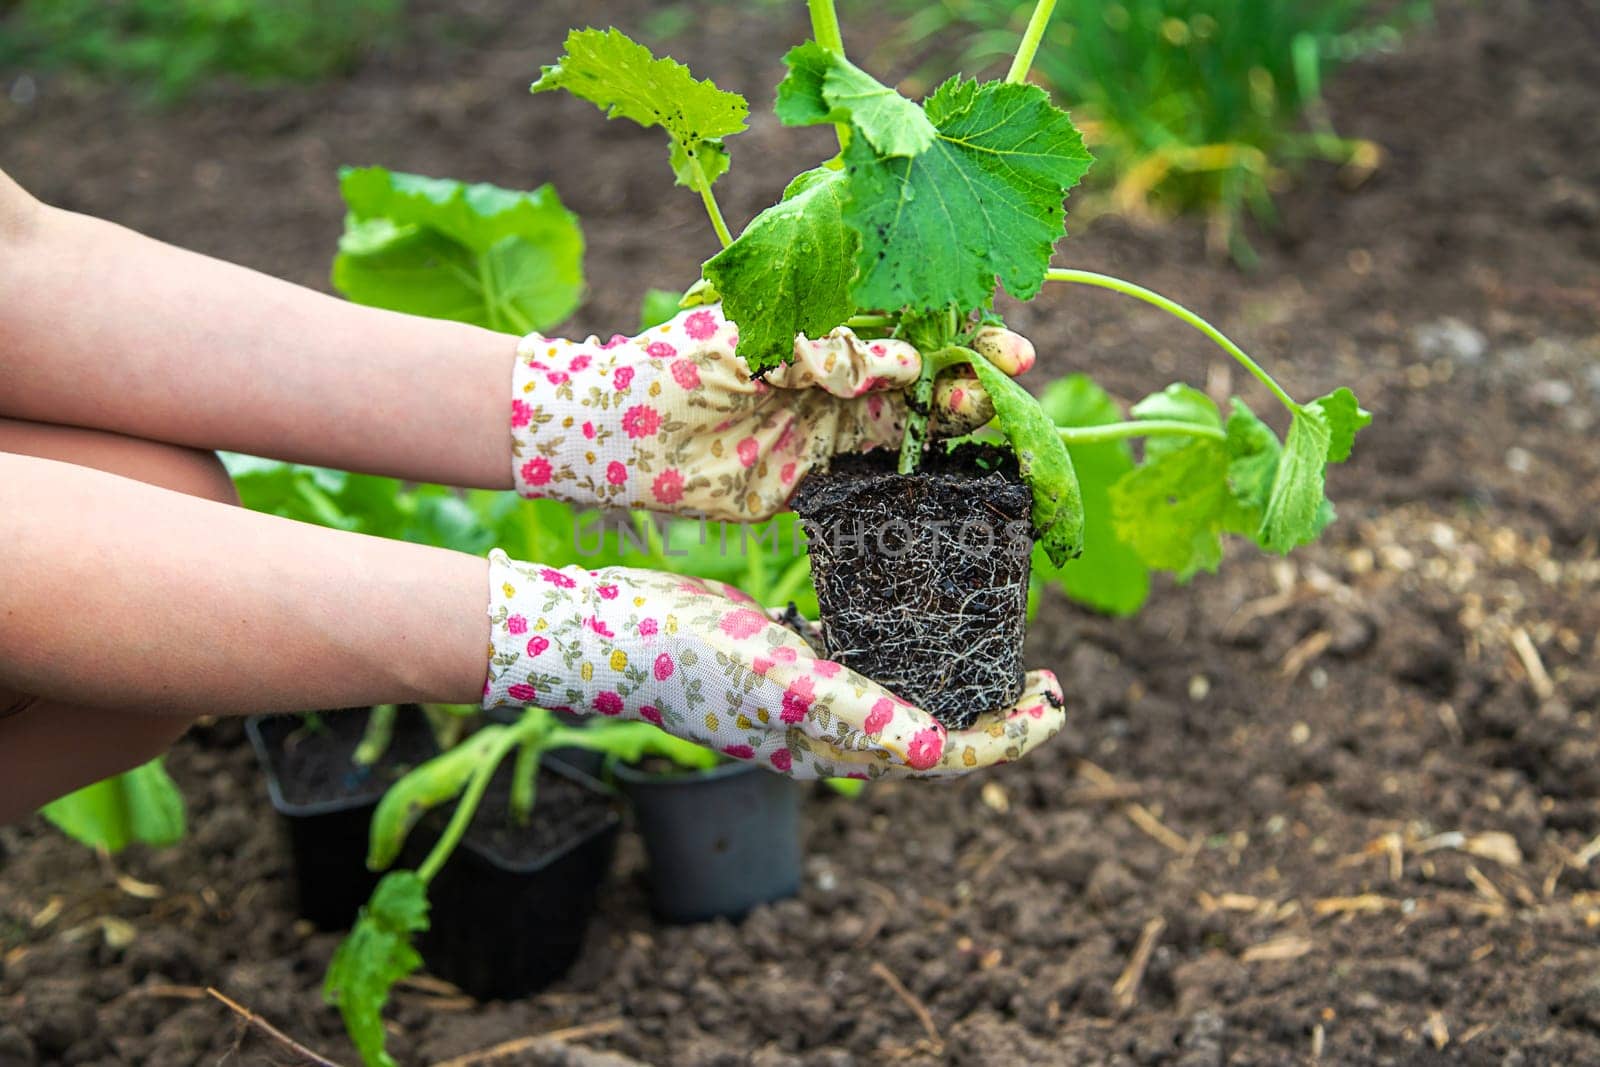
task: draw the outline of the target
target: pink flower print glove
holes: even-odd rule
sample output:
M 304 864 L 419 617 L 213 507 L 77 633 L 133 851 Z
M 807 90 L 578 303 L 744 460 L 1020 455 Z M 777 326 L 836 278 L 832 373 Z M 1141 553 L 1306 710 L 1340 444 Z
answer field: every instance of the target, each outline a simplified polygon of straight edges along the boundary
M 782 510 L 801 478 L 839 453 L 900 445 L 906 408 L 903 392 L 918 377 L 922 357 L 906 342 L 863 340 L 844 327 L 819 340 L 796 339 L 796 360 L 756 381 L 735 353 L 737 330 L 715 306 L 690 310 L 637 337 L 578 343 L 531 334 L 519 342 L 511 409 L 515 487 L 523 496 L 699 515 L 718 520 L 756 521 Z M 936 383 L 933 432 L 946 437 L 971 431 L 992 417 L 992 406 L 974 378 L 951 373 Z M 976 347 L 1010 374 L 1021 373 L 1033 364 L 1033 346 L 1012 332 L 993 327 L 979 335 Z
M 490 557 L 490 663 L 483 704 L 486 709 L 534 704 L 558 710 L 643 720 L 736 759 L 754 761 L 794 777 L 946 777 L 1019 758 L 1057 733 L 1065 718 L 1060 688 L 1050 671 L 1032 672 L 1016 705 L 982 716 L 969 730 L 951 731 L 877 684 L 815 653 L 797 633 L 775 622 L 750 597 L 722 583 L 630 568 L 552 568 L 512 561 L 497 549 Z

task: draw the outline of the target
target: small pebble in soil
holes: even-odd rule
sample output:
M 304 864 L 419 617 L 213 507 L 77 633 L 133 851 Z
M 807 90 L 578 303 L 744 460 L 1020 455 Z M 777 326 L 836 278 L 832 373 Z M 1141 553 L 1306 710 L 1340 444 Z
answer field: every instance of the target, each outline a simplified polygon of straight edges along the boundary
M 1564 407 L 1572 402 L 1576 394 L 1574 387 L 1568 382 L 1558 379 L 1545 379 L 1529 385 L 1524 393 L 1526 401 L 1534 405 L 1553 407 Z
M 1417 352 L 1425 359 L 1447 359 L 1459 364 L 1474 365 L 1481 363 L 1488 349 L 1487 340 L 1481 332 L 1456 317 L 1445 317 L 1435 322 L 1418 327 L 1413 331 L 1412 339 Z

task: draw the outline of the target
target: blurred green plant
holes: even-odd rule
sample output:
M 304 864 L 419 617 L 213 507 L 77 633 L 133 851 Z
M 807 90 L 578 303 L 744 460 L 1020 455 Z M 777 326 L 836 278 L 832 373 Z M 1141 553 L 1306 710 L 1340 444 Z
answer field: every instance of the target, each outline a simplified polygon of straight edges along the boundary
M 1274 194 L 1298 165 L 1313 159 L 1344 165 L 1348 180 L 1359 182 L 1381 162 L 1381 150 L 1371 141 L 1341 137 L 1335 130 L 1322 94 L 1323 81 L 1341 65 L 1364 55 L 1397 47 L 1404 30 L 1431 18 L 1431 0 L 1062 0 L 1035 61 L 1034 72 L 1069 107 L 1100 163 L 1093 175 L 1107 191 L 1076 210 L 1079 216 L 1110 210 L 1139 217 L 1194 210 L 1207 214 L 1209 245 L 1248 265 L 1255 260 L 1241 225 L 1248 216 L 1271 222 Z M 953 58 L 971 74 L 1008 56 L 1033 7 L 1032 0 L 889 0 L 906 19 L 877 48 L 880 65 L 948 68 Z
M 137 85 L 165 104 L 175 102 L 210 80 L 229 76 L 253 84 L 314 80 L 350 68 L 364 51 L 393 39 L 405 0 L 21 0 L 0 14 L 0 66 L 75 70 L 113 83 Z
M 174 844 L 184 836 L 186 825 L 183 798 L 158 758 L 135 769 L 85 787 L 46 805 L 40 813 L 62 832 L 83 845 L 113 853 L 135 843 L 159 847 Z
M 332 285 L 352 301 L 418 315 L 455 320 L 520 335 L 554 326 L 574 311 L 582 298 L 584 241 L 577 217 L 563 206 L 553 186 L 548 184 L 529 192 L 511 191 L 487 183 L 471 184 L 368 167 L 340 169 L 340 190 L 349 210 L 332 269 Z

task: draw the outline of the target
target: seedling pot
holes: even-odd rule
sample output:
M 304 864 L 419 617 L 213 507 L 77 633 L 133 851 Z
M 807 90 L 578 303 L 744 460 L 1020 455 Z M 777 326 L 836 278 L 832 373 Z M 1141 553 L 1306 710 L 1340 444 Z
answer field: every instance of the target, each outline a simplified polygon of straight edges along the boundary
M 952 728 L 969 727 L 979 714 L 1009 706 L 1025 687 L 1022 655 L 1032 551 L 1031 493 L 1019 475 L 1014 455 L 994 447 L 966 446 L 947 453 L 931 452 L 918 472 L 903 476 L 895 471 L 895 456 L 888 452 L 842 457 L 827 470 L 807 476 L 791 502 L 809 541 L 812 576 L 818 594 L 824 650 L 829 657 L 883 685 Z
M 660 774 L 632 765 L 617 765 L 613 774 L 634 810 L 637 826 L 647 853 L 653 909 L 660 918 L 671 923 L 692 923 L 718 918 L 740 919 L 756 906 L 795 895 L 801 884 L 800 789 L 789 779 L 750 763 L 729 763 L 708 770 Z
M 511 767 L 503 767 L 487 790 L 467 835 L 430 885 L 430 928 L 417 939 L 427 969 L 479 1000 L 514 998 L 538 991 L 565 975 L 580 956 L 600 886 L 610 870 L 621 821 L 616 793 L 587 774 L 549 758 L 541 766 L 531 825 L 521 830 L 505 825 Z M 414 867 L 436 839 L 444 820 L 430 818 L 414 833 L 403 862 Z
M 324 714 L 323 729 L 306 731 L 302 720 L 294 716 L 255 716 L 246 720 L 246 731 L 267 779 L 268 794 L 284 828 L 291 855 L 293 885 L 299 915 L 322 931 L 347 930 L 381 877 L 365 868 L 371 817 L 388 785 L 410 768 L 434 755 L 438 749 L 421 709 L 405 705 L 398 716 L 390 748 L 376 766 L 365 772 L 350 761 L 367 719 L 363 709 Z

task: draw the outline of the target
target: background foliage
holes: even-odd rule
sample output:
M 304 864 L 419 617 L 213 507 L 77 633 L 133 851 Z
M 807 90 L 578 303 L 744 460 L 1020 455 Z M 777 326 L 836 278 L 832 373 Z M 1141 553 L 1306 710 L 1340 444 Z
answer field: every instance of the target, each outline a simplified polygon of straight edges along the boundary
M 398 26 L 405 0 L 22 0 L 11 5 L 0 3 L 0 66 L 74 70 L 120 84 L 140 86 L 164 102 L 176 101 L 215 77 L 233 77 L 252 83 L 314 80 L 351 67 L 363 51 L 391 40 Z

